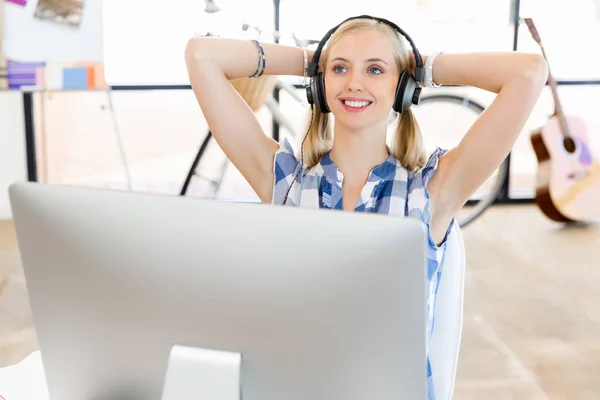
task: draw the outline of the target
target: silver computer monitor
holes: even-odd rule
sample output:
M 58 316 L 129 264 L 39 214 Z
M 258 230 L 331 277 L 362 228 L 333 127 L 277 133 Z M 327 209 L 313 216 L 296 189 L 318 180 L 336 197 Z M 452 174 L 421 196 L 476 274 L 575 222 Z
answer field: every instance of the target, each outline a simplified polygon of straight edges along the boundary
M 171 346 L 177 345 L 242 353 L 241 390 L 244 400 L 390 399 L 426 399 L 426 238 L 424 226 L 418 220 L 372 214 L 208 200 L 33 183 L 12 184 L 9 193 L 23 266 L 51 400 L 133 399 L 160 400 Z

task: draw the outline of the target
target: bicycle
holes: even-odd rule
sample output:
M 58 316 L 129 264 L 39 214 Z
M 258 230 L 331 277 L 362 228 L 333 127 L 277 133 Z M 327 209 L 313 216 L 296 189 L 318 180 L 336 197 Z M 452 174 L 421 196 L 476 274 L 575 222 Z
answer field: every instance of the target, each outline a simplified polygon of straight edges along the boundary
M 413 106 L 412 109 L 422 129 L 424 139 L 429 137 L 436 130 L 436 126 L 427 126 L 432 123 L 442 126 L 443 132 L 434 141 L 430 140 L 429 152 L 442 143 L 444 148 L 450 148 L 456 145 L 468 128 L 485 109 L 483 105 L 466 95 L 439 92 L 431 93 L 424 92 L 418 105 Z M 457 217 L 457 222 L 461 228 L 470 224 L 483 214 L 498 198 L 509 172 L 509 162 L 506 158 L 492 176 L 485 182 L 465 205 Z M 299 135 L 295 127 L 284 114 L 270 92 L 266 97 L 263 104 L 268 108 L 277 124 L 287 130 L 293 136 Z M 288 93 L 294 101 L 308 107 L 307 101 L 297 92 L 301 87 L 285 83 L 276 76 L 273 81 L 273 86 Z M 180 195 L 185 195 L 191 180 L 196 173 L 196 168 L 212 136 L 209 131 L 189 171 L 181 191 Z M 213 197 L 217 197 L 229 160 L 225 158 L 219 178 L 211 181 L 213 187 Z M 315 40 L 300 40 L 293 33 L 291 37 L 299 47 L 320 43 Z M 243 24 L 242 28 L 244 31 L 251 28 L 257 31 L 260 36 L 263 32 L 259 27 Z M 440 118 L 440 114 L 455 118 L 459 118 L 462 126 L 458 122 L 452 123 L 447 119 Z M 454 126 L 459 127 L 454 134 L 448 133 L 448 128 Z M 281 32 L 272 32 L 273 37 L 282 38 Z M 255 110 L 255 106 L 250 107 Z
M 309 105 L 296 93 L 294 88 L 282 81 L 278 76 L 263 76 L 259 78 L 244 78 L 233 80 L 232 84 L 253 111 L 256 112 L 264 106 L 268 108 L 277 124 L 296 136 L 294 125 L 286 118 L 272 94 L 275 88 L 287 92 L 297 103 Z M 199 164 L 208 147 L 212 138 L 212 132 L 209 130 L 193 161 L 180 191 L 180 196 L 184 196 L 187 192 L 193 176 L 204 177 L 196 171 Z M 212 190 L 211 198 L 217 197 L 229 165 L 229 161 L 225 156 L 216 178 L 207 178 Z M 293 33 L 287 37 L 277 30 L 268 34 L 277 40 L 288 37 L 293 39 L 296 46 L 303 47 L 319 43 L 319 40 L 307 40 L 299 38 Z M 260 26 L 241 23 L 241 31 L 254 30 L 259 37 L 265 32 Z M 218 37 L 219 33 L 207 32 L 199 36 L 210 37 Z
M 429 138 L 436 129 L 429 129 L 431 124 L 442 126 L 442 131 L 435 136 L 435 140 L 430 139 L 429 152 L 438 146 L 448 149 L 456 145 L 468 128 L 486 108 L 468 95 L 451 93 L 438 93 L 424 94 L 421 98 L 419 104 L 412 108 L 422 130 L 424 139 Z M 509 173 L 509 161 L 507 157 L 492 175 L 472 196 L 459 213 L 456 219 L 460 227 L 464 227 L 472 223 L 486 211 L 498 198 Z M 457 128 L 455 132 L 447 132 L 453 125 Z M 462 119 L 462 121 L 453 124 L 451 118 L 455 121 Z

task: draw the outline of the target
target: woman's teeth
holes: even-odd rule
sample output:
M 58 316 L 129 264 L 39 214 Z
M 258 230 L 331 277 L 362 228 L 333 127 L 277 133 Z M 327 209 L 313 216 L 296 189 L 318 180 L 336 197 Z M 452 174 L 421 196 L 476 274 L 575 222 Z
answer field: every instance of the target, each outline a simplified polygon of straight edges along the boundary
M 357 108 L 361 108 L 366 106 L 370 104 L 370 102 L 368 101 L 350 101 L 346 100 L 345 99 L 344 104 L 350 107 Z

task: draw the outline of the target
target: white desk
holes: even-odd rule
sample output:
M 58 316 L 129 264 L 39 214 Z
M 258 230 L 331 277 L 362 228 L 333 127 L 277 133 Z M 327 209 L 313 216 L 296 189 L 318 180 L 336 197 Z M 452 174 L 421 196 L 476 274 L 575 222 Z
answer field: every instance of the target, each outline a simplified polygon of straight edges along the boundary
M 241 359 L 239 353 L 228 353 L 197 349 L 180 346 L 174 346 L 169 357 L 169 363 L 165 380 L 165 389 L 161 400 L 178 400 L 190 398 L 209 398 L 215 400 L 234 400 L 239 398 L 239 371 Z M 9 367 L 0 368 L 0 399 L 11 400 L 50 400 L 40 350 L 34 352 L 17 364 Z
M 35 351 L 26 358 L 17 364 L 8 367 L 0 368 L 0 395 L 7 400 L 48 400 L 49 398 L 46 380 L 41 356 L 39 351 Z

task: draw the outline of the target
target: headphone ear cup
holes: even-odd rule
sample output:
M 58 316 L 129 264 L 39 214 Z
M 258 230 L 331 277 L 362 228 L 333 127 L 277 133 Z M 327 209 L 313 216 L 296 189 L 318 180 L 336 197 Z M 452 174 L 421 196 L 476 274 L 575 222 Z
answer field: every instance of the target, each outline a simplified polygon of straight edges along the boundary
M 310 82 L 308 87 L 306 88 L 307 92 L 307 97 L 309 104 L 319 107 L 318 89 L 317 76 L 310 78 Z
M 310 105 L 314 105 L 315 103 L 313 91 L 314 91 L 313 80 L 315 79 L 311 78 L 309 82 L 309 84 L 306 88 L 306 96 L 307 100 Z
M 315 77 L 315 87 L 316 93 L 318 100 L 318 106 L 321 112 L 326 113 L 332 112 L 328 106 L 326 98 L 325 89 L 324 74 L 320 71 Z
M 330 111 L 326 101 L 324 82 L 324 77 L 323 73 L 318 72 L 315 76 L 311 78 L 309 86 L 306 89 L 306 93 L 309 104 L 313 105 L 317 108 L 324 113 L 329 113 Z
M 418 87 L 415 78 L 407 71 L 403 71 L 400 76 L 396 91 L 396 95 L 393 107 L 394 111 L 401 113 L 409 109 L 412 104 L 417 104 L 419 99 L 420 89 L 417 94 Z

